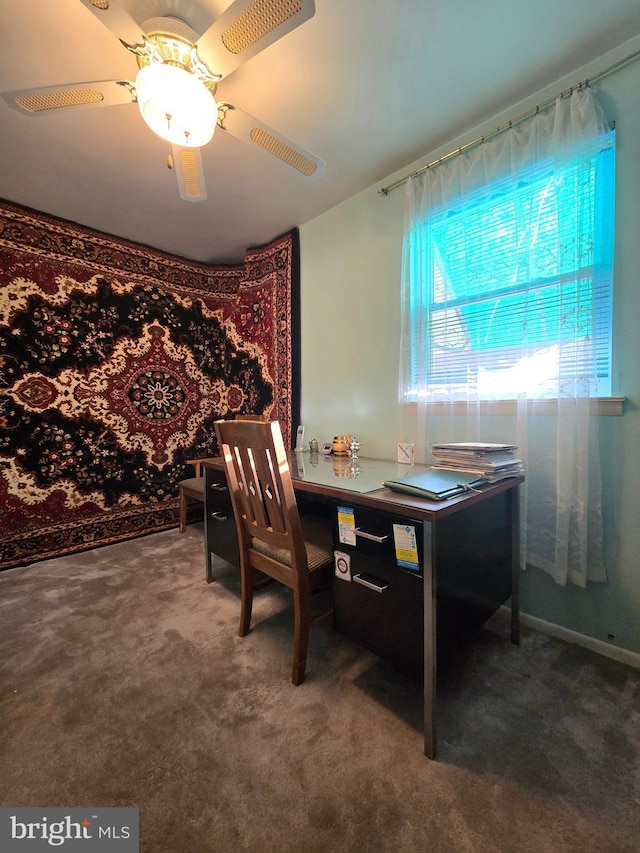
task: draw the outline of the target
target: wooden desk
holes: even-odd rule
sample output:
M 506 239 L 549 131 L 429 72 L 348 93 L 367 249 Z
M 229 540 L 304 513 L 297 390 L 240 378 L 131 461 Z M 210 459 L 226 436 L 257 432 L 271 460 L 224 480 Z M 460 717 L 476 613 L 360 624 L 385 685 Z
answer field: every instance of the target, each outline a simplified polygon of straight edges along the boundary
M 437 657 L 437 616 L 447 602 L 455 601 L 456 619 L 462 605 L 481 624 L 506 601 L 511 600 L 511 643 L 519 644 L 519 486 L 523 478 L 511 478 L 485 488 L 479 493 L 470 493 L 441 502 L 425 500 L 375 487 L 384 480 L 409 472 L 408 466 L 362 457 L 350 475 L 348 461 L 318 457 L 312 465 L 310 454 L 292 453 L 289 460 L 295 490 L 300 504 L 312 502 L 333 516 L 336 550 L 352 552 L 352 561 L 377 563 L 369 544 L 383 537 L 364 538 L 353 547 L 338 543 L 337 507 L 354 511 L 357 525 L 360 516 L 370 523 L 392 529 L 395 522 L 411 525 L 415 530 L 420 558 L 418 572 L 410 579 L 422 590 L 422 657 L 420 669 L 424 688 L 424 752 L 430 759 L 436 756 L 435 700 Z M 220 460 L 206 460 L 205 465 L 205 540 L 208 582 L 212 580 L 210 553 L 218 554 L 232 563 L 238 564 L 237 543 L 233 538 L 235 524 L 227 495 L 224 471 Z M 382 626 L 392 641 L 402 621 Z M 394 550 L 387 537 L 387 557 Z M 350 635 L 349 621 L 343 626 Z M 343 613 L 349 614 L 348 603 Z

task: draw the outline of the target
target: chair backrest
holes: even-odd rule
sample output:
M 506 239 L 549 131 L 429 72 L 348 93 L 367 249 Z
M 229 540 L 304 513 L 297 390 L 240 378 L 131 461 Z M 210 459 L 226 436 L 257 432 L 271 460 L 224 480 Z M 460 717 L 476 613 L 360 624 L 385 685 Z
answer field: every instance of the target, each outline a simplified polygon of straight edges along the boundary
M 307 570 L 307 557 L 298 510 L 280 427 L 278 421 L 265 422 L 244 420 L 215 422 L 216 435 L 225 464 L 228 484 L 237 524 L 241 547 L 247 554 L 254 538 L 266 543 L 272 550 L 283 549 L 291 552 L 292 566 L 297 571 Z

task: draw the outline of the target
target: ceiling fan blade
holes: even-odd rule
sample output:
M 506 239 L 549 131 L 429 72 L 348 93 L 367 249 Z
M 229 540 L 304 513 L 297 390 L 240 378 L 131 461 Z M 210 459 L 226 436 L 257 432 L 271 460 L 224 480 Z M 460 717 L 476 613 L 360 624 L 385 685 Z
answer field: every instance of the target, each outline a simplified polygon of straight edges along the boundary
M 196 47 L 201 60 L 205 62 L 213 73 L 225 77 L 246 61 L 315 15 L 315 0 L 235 0 L 221 16 L 197 41 Z
M 183 200 L 194 202 L 205 200 L 207 196 L 200 148 L 193 148 L 171 145 L 172 153 L 173 167 L 176 173 L 180 195 Z
M 1 96 L 10 107 L 30 115 L 52 114 L 64 109 L 73 108 L 105 106 L 135 102 L 136 96 L 134 85 L 129 81 L 111 80 L 57 85 L 51 87 L 28 89 L 2 93 Z
M 268 126 L 230 104 L 223 102 L 218 102 L 218 127 L 227 131 L 232 135 L 253 146 L 257 146 L 277 158 L 284 164 L 296 172 L 296 174 L 310 182 L 315 181 L 322 177 L 324 173 L 325 163 L 310 152 L 294 143 Z
M 135 21 L 116 0 L 79 0 L 84 5 L 126 48 L 141 47 L 146 43 L 147 39 L 140 27 Z

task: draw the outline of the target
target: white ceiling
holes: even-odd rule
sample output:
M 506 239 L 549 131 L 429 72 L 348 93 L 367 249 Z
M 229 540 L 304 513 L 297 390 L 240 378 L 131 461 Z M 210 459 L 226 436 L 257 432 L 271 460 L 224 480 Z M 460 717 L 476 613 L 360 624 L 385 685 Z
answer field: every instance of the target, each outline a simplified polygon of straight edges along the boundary
M 196 204 L 180 200 L 175 175 L 166 168 L 167 145 L 145 126 L 134 103 L 31 117 L 11 109 L 0 99 L 0 198 L 194 260 L 219 262 L 241 260 L 246 247 L 266 242 L 295 225 L 300 225 L 577 68 L 640 33 L 640 0 L 316 0 L 316 16 L 252 59 L 219 84 L 217 98 L 231 102 L 326 161 L 325 177 L 315 183 L 306 183 L 272 157 L 219 131 L 202 151 L 208 199 Z M 66 83 L 136 78 L 136 58 L 77 0 L 0 0 L 0 92 Z M 229 4 L 229 0 L 121 0 L 121 5 L 140 23 L 155 15 L 174 15 L 202 33 Z

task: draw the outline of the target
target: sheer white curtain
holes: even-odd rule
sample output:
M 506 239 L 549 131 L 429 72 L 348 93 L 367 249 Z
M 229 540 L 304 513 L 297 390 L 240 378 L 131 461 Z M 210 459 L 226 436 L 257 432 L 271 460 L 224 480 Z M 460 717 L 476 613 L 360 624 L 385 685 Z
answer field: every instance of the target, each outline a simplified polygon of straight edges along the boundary
M 526 470 L 526 482 L 521 491 L 522 527 L 522 562 L 545 570 L 560 584 L 607 580 L 603 560 L 598 417 L 591 414 L 591 398 L 609 393 L 610 357 L 614 135 L 588 86 L 558 99 L 555 104 L 408 180 L 403 266 L 398 441 L 416 441 L 416 461 L 434 462 L 430 449 L 434 442 L 476 440 L 515 443 Z

